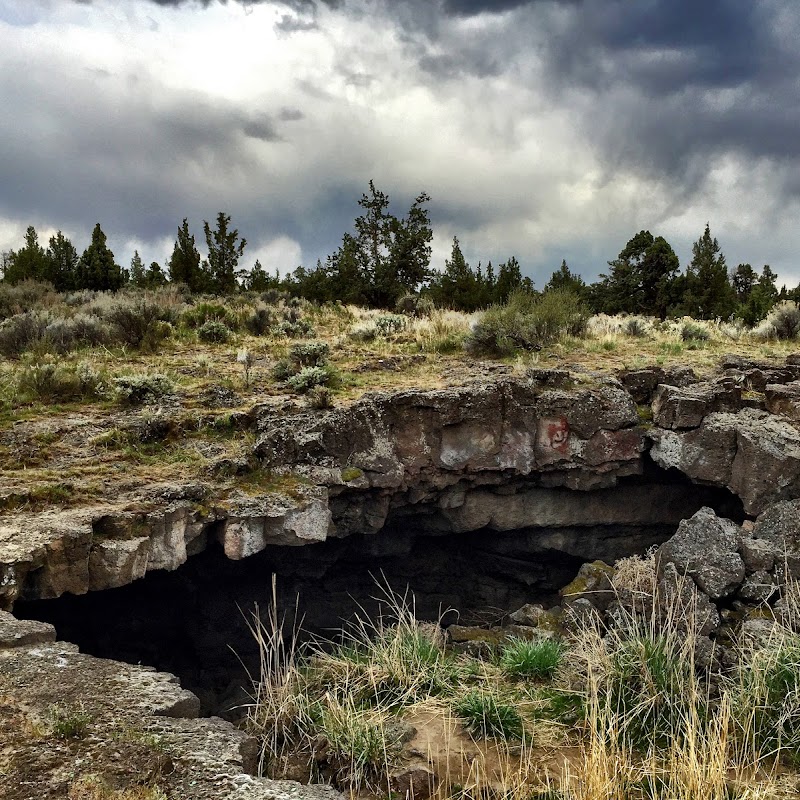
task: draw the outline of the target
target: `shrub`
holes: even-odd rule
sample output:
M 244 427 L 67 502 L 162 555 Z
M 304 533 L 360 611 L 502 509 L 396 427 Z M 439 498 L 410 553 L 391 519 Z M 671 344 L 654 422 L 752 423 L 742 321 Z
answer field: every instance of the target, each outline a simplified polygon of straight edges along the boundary
M 454 702 L 453 709 L 462 720 L 468 731 L 474 735 L 486 738 L 522 738 L 523 732 L 522 718 L 513 704 L 499 700 L 496 695 L 484 691 L 472 690 Z
M 0 323 L 0 353 L 7 358 L 18 358 L 26 351 L 30 349 L 41 340 L 48 324 L 48 317 L 44 314 L 36 311 L 32 311 L 14 316 Z
M 296 372 L 303 367 L 321 367 L 327 365 L 330 350 L 328 344 L 324 342 L 311 342 L 309 343 L 299 343 L 291 347 L 289 351 L 289 363 L 294 367 Z
M 186 328 L 197 329 L 203 326 L 206 322 L 213 321 L 222 322 L 229 330 L 234 331 L 238 328 L 238 321 L 236 317 L 224 304 L 216 302 L 202 301 L 192 307 L 184 312 L 181 318 L 181 322 Z
M 300 319 L 296 321 L 286 320 L 281 321 L 273 328 L 272 332 L 276 335 L 284 336 L 288 338 L 296 338 L 312 336 L 314 332 L 313 326 L 308 320 Z
M 173 382 L 168 376 L 159 373 L 121 376 L 114 379 L 114 383 L 119 399 L 131 405 L 140 405 L 155 402 L 173 394 L 175 389 Z
M 171 334 L 171 326 L 167 324 L 174 315 L 157 303 L 146 298 L 136 298 L 115 303 L 104 315 L 113 327 L 113 337 L 115 341 L 132 347 L 155 350 L 160 342 Z
M 374 341 L 378 336 L 378 330 L 373 319 L 355 324 L 347 334 L 353 340 L 366 343 Z
M 707 328 L 695 322 L 685 322 L 681 329 L 681 340 L 686 341 L 704 342 L 710 340 L 711 334 Z
M 632 317 L 625 321 L 625 332 L 629 337 L 636 338 L 641 338 L 647 335 L 647 323 L 639 317 Z
M 230 329 L 221 321 L 217 320 L 208 320 L 201 325 L 197 331 L 198 338 L 205 342 L 212 343 L 224 343 L 228 341 L 231 333 Z
M 510 355 L 517 349 L 538 349 L 564 335 L 580 336 L 584 333 L 589 313 L 578 296 L 568 290 L 552 290 L 538 296 L 520 289 L 511 294 L 506 304 L 493 306 L 481 315 L 465 343 L 466 350 L 473 354 L 485 354 L 497 356 Z
M 273 309 L 263 304 L 259 303 L 250 314 L 245 317 L 244 324 L 247 331 L 253 335 L 260 336 L 264 336 L 268 334 L 275 323 L 275 315 Z
M 84 314 L 78 314 L 71 318 L 54 318 L 46 327 L 43 337 L 54 352 L 61 353 L 66 353 L 85 345 L 96 346 L 106 343 L 110 337 L 110 332 L 107 326 L 100 320 L 95 317 Z
M 329 368 L 313 366 L 304 367 L 296 374 L 290 376 L 286 380 L 287 385 L 293 390 L 299 393 L 305 393 L 316 387 L 328 385 L 332 378 L 332 372 Z
M 398 314 L 382 314 L 374 320 L 375 327 L 378 335 L 385 337 L 395 335 L 400 332 L 406 327 L 407 321 L 406 317 Z
M 762 324 L 757 330 L 766 330 L 770 335 L 782 340 L 795 340 L 800 332 L 800 308 L 794 301 L 785 301 L 775 306 Z
M 57 297 L 50 283 L 27 280 L 14 285 L 0 283 L 0 320 L 6 319 L 54 303 Z
M 506 674 L 512 677 L 526 677 L 536 679 L 543 679 L 553 677 L 561 661 L 564 650 L 562 643 L 556 640 L 544 639 L 530 641 L 516 638 L 503 648 L 500 659 L 501 667 Z

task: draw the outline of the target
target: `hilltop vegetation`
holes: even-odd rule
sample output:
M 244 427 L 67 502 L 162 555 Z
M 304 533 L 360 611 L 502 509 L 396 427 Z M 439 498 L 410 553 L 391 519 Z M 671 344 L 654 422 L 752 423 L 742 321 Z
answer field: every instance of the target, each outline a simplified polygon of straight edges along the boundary
M 82 290 L 116 291 L 126 286 L 152 290 L 168 284 L 184 286 L 193 294 L 230 296 L 242 291 L 261 292 L 274 290 L 317 303 L 335 302 L 405 312 L 433 306 L 471 312 L 507 302 L 514 292 L 539 293 L 513 254 L 495 268 L 491 262 L 473 267 L 466 261 L 457 236 L 442 270 L 433 269 L 430 262 L 433 232 L 427 206 L 431 198 L 422 191 L 402 218 L 389 211 L 389 198 L 371 182 L 358 203 L 362 211 L 336 251 L 310 269 L 301 265 L 288 275 L 270 274 L 258 260 L 247 268 L 243 260 L 247 242 L 231 224 L 231 216 L 220 210 L 214 228 L 207 220 L 202 223 L 207 256 L 203 259 L 186 218 L 178 228 L 173 250 L 163 266 L 154 260 L 146 267 L 136 250 L 127 269 L 118 264 L 99 223 L 94 228 L 90 243 L 79 257 L 77 247 L 59 230 L 44 248 L 33 225 L 27 228 L 23 247 L 0 254 L 1 282 L 13 286 L 28 281 L 48 282 L 58 292 Z M 634 235 L 594 283 L 588 284 L 563 261 L 540 291 L 544 294 L 557 290 L 572 292 L 591 313 L 646 315 L 662 319 L 688 316 L 705 320 L 738 320 L 751 327 L 762 321 L 777 303 L 800 299 L 800 288 L 777 287 L 777 276 L 767 264 L 759 273 L 748 263 L 731 270 L 708 224 L 693 246 L 692 260 L 682 272 L 677 256 L 665 238 L 644 230 Z

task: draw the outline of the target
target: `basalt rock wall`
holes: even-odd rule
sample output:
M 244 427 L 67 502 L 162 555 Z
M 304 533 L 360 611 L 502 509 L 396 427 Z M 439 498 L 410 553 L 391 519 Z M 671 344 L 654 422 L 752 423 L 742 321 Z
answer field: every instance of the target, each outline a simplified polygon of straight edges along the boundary
M 532 529 L 552 538 L 560 529 L 605 526 L 674 525 L 710 501 L 701 486 L 724 488 L 740 498 L 745 514 L 755 516 L 774 502 L 800 495 L 800 434 L 796 427 L 796 365 L 768 371 L 728 364 L 720 377 L 700 382 L 687 370 L 668 375 L 655 368 L 575 384 L 568 372 L 540 370 L 522 379 L 507 378 L 450 389 L 372 394 L 339 409 L 276 417 L 265 411 L 255 422 L 258 435 L 249 464 L 238 465 L 263 479 L 263 490 L 257 487 L 217 498 L 212 482 L 154 487 L 140 502 L 11 515 L 0 518 L 0 607 L 11 609 L 17 598 L 51 598 L 126 585 L 155 570 L 173 570 L 217 541 L 227 557 L 238 561 L 274 545 L 304 545 L 354 534 L 372 534 L 411 516 L 430 533 Z M 754 371 L 766 381 L 763 395 L 755 398 L 742 393 Z

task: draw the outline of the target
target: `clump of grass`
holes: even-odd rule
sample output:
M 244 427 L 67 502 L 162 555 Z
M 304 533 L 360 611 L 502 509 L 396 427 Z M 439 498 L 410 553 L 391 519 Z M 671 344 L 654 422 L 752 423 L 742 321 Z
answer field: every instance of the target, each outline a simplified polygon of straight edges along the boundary
M 60 364 L 50 360 L 27 363 L 18 369 L 16 375 L 17 389 L 20 401 L 25 402 L 41 401 L 46 402 L 69 402 L 81 399 L 85 400 L 100 399 L 106 396 L 109 390 L 106 376 L 87 362 L 81 362 L 76 365 Z
M 92 717 L 82 708 L 69 709 L 59 706 L 52 706 L 49 713 L 49 721 L 53 736 L 60 739 L 80 739 L 86 737 Z
M 516 678 L 530 678 L 539 680 L 552 678 L 560 665 L 564 652 L 564 644 L 558 640 L 550 639 L 526 640 L 513 637 L 510 642 L 504 646 L 500 656 L 500 664 L 503 671 L 506 675 Z
M 513 703 L 499 698 L 492 692 L 474 690 L 466 693 L 453 703 L 453 709 L 472 735 L 487 738 L 512 739 L 521 739 L 523 735 L 523 725 L 522 718 Z

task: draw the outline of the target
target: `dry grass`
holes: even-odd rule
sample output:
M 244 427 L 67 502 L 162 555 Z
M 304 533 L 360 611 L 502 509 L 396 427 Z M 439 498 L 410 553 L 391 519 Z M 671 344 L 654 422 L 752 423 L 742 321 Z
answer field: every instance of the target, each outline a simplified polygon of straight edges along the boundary
M 632 608 L 619 626 L 605 633 L 589 624 L 570 638 L 562 669 L 546 684 L 510 678 L 502 669 L 502 654 L 487 662 L 447 653 L 438 628 L 417 622 L 409 599 L 388 593 L 388 615 L 372 623 L 361 619 L 338 646 L 315 648 L 302 658 L 279 637 L 279 620 L 256 628 L 264 657 L 263 678 L 257 688 L 249 722 L 263 737 L 265 773 L 275 776 L 305 752 L 310 776 L 331 780 L 343 790 L 386 796 L 393 787 L 392 776 L 405 767 L 422 764 L 437 776 L 436 798 L 500 797 L 522 800 L 751 800 L 786 797 L 779 786 L 796 784 L 798 774 L 785 766 L 800 752 L 800 742 L 774 735 L 800 729 L 800 704 L 793 701 L 800 682 L 800 646 L 789 627 L 779 627 L 769 645 L 746 653 L 738 676 L 711 680 L 695 661 L 697 637 L 685 620 L 694 611 L 684 592 L 675 591 L 641 613 Z M 514 710 L 522 721 L 521 732 L 501 734 L 490 724 L 472 724 L 459 708 L 465 697 L 488 696 Z M 654 576 L 652 555 L 620 561 L 616 577 L 620 589 L 632 593 L 652 591 Z M 405 746 L 396 734 L 401 720 L 414 726 L 414 736 Z

